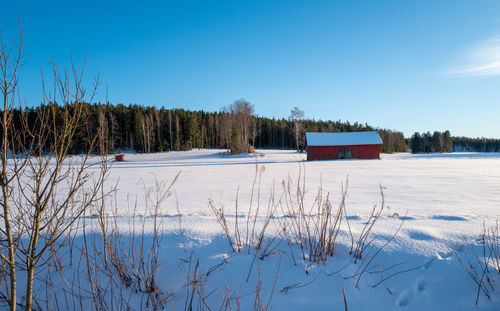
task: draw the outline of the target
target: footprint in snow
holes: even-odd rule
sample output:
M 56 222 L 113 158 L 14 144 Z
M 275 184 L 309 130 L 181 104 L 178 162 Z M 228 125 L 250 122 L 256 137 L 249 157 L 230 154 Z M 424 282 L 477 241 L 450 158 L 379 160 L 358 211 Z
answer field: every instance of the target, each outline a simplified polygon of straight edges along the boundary
M 408 306 L 411 300 L 412 296 L 410 291 L 406 290 L 400 294 L 400 295 L 397 301 L 397 305 L 400 307 L 404 307 Z
M 418 231 L 411 231 L 409 232 L 409 236 L 411 239 L 418 240 L 422 240 L 426 241 L 434 239 L 434 237 L 428 234 Z
M 362 219 L 358 216 L 347 216 L 348 221 L 349 220 L 354 220 L 352 221 L 356 220 L 358 220 Z
M 464 244 L 460 244 L 456 243 L 458 244 L 454 244 L 450 246 L 451 248 L 452 249 L 456 251 L 457 252 L 463 252 L 465 247 L 465 245 Z
M 398 307 L 407 307 L 411 302 L 414 293 L 417 294 L 421 293 L 426 290 L 426 285 L 427 281 L 423 278 L 419 278 L 415 285 L 416 286 L 411 289 L 407 289 L 402 292 L 399 296 L 396 302 Z
M 413 220 L 416 218 L 409 216 L 401 216 L 397 217 L 401 220 L 406 220 L 404 221 Z
M 467 221 L 467 219 L 463 217 L 458 216 L 440 215 L 436 215 L 431 218 L 437 220 L 455 221 Z
M 426 279 L 420 279 L 417 283 L 417 288 L 418 292 L 423 292 L 426 288 Z
M 438 252 L 437 257 L 439 260 L 443 260 L 451 257 L 454 254 L 451 252 Z

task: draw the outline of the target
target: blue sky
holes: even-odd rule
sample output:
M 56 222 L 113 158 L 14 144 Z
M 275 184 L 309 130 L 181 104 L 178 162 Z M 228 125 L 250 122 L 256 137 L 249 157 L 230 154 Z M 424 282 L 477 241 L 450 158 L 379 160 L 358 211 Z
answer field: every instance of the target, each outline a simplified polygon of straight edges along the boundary
M 259 115 L 278 118 L 287 117 L 294 106 L 301 108 L 308 118 L 351 121 L 400 130 L 408 137 L 415 131 L 450 130 L 453 135 L 500 137 L 500 1 L 222 1 L 80 1 L 19 1 L 4 2 L 0 14 L 0 23 L 5 36 L 10 37 L 16 33 L 18 15 L 24 34 L 25 64 L 22 69 L 21 97 L 32 106 L 40 103 L 42 95 L 40 71 L 48 72 L 49 59 L 53 57 L 60 67 L 68 66 L 71 54 L 78 65 L 87 53 L 86 71 L 89 82 L 98 71 L 103 84 L 96 99 L 104 101 L 106 83 L 109 89 L 109 100 L 113 103 L 148 105 L 215 111 L 240 98 L 250 101 Z

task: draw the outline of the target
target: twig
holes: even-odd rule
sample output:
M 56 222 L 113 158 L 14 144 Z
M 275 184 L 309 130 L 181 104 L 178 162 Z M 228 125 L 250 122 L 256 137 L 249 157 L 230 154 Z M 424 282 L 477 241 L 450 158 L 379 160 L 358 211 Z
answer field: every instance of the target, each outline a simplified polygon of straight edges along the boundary
M 416 267 L 405 270 L 399 271 L 392 274 L 384 278 L 383 278 L 378 282 L 372 285 L 372 287 L 375 287 L 387 280 L 399 274 L 400 274 L 413 271 L 425 266 L 429 264 L 435 260 L 437 258 L 435 257 L 430 260 L 421 265 L 420 265 Z
M 348 311 L 348 308 L 346 296 L 344 287 L 343 286 L 342 290 L 344 302 L 345 307 L 345 311 Z

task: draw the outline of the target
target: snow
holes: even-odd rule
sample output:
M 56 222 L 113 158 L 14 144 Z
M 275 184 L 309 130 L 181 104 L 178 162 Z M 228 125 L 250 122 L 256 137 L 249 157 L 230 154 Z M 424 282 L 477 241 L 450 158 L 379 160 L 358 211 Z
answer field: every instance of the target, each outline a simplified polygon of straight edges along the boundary
M 259 167 L 264 169 L 260 183 L 262 201 L 266 203 L 274 184 L 275 192 L 281 192 L 281 181 L 290 177 L 296 181 L 301 164 L 305 166 L 307 201 L 313 201 L 318 186 L 331 193 L 334 199 L 338 201 L 342 183 L 349 179 L 349 185 L 346 207 L 350 215 L 362 217 L 368 216 L 374 204 L 380 203 L 380 184 L 383 188 L 386 203 L 394 214 L 407 215 L 408 220 L 403 228 L 407 231 L 426 232 L 436 237 L 460 237 L 464 235 L 476 234 L 483 221 L 500 218 L 500 167 L 500 154 L 467 153 L 459 154 L 381 154 L 381 160 L 357 160 L 305 161 L 306 155 L 291 151 L 260 150 L 265 156 L 226 157 L 218 150 L 197 150 L 188 152 L 174 152 L 155 154 L 126 154 L 126 162 L 115 162 L 110 173 L 109 184 L 118 183 L 120 212 L 125 216 L 131 213 L 130 204 L 144 197 L 144 185 L 152 185 L 157 180 L 170 180 L 180 171 L 180 176 L 175 188 L 180 214 L 212 218 L 212 213 L 208 206 L 208 198 L 213 199 L 217 206 L 224 206 L 226 214 L 234 215 L 235 197 L 239 187 L 239 205 L 241 212 L 248 209 L 257 162 Z M 176 215 L 177 211 L 166 211 Z M 192 229 L 199 229 L 198 223 Z M 138 210 L 144 207 L 139 204 Z
M 382 154 L 380 160 L 357 160 L 305 161 L 305 155 L 292 151 L 258 150 L 259 155 L 226 156 L 219 150 L 194 150 L 187 152 L 175 152 L 151 154 L 125 154 L 125 162 L 113 162 L 107 185 L 117 185 L 117 191 L 110 201 L 109 212 L 128 239 L 136 235 L 131 224 L 141 224 L 148 235 L 152 232 L 152 205 L 147 194 L 161 181 L 169 182 L 179 173 L 179 178 L 157 212 L 164 232 L 159 257 L 161 264 L 158 280 L 159 289 L 172 295 L 166 309 L 184 309 L 186 298 L 186 273 L 200 260 L 199 271 L 211 272 L 204 283 L 208 303 L 219 309 L 221 298 L 227 291 L 240 299 L 239 304 L 243 310 L 253 309 L 259 283 L 262 304 L 270 304 L 270 310 L 319 310 L 344 308 L 343 288 L 350 310 L 500 310 L 500 274 L 491 269 L 490 278 L 497 291 L 490 290 L 491 300 L 481 293 L 475 306 L 477 286 L 462 268 L 454 252 L 463 258 L 474 258 L 474 254 L 483 254 L 481 235 L 484 226 L 494 226 L 500 215 L 500 153 L 400 154 Z M 215 207 L 223 207 L 232 236 L 237 220 L 243 236 L 251 200 L 253 213 L 257 205 L 261 208 L 256 224 L 257 233 L 265 224 L 269 200 L 278 200 L 283 192 L 283 182 L 291 181 L 292 188 L 296 188 L 300 173 L 306 190 L 305 199 L 307 212 L 314 202 L 319 186 L 323 190 L 322 197 L 329 195 L 335 210 L 340 203 L 342 187 L 348 184 L 345 208 L 349 220 L 350 230 L 342 222 L 333 256 L 318 265 L 302 259 L 297 245 L 288 246 L 280 237 L 274 242 L 275 250 L 262 260 L 255 260 L 255 250 L 244 248 L 242 252 L 233 252 L 208 204 L 211 198 Z M 373 228 L 373 241 L 362 260 L 355 263 L 350 253 L 352 230 L 355 240 L 362 232 L 374 206 L 382 204 L 381 189 L 384 196 L 385 208 Z M 281 232 L 279 223 L 292 220 L 284 209 L 277 208 L 266 232 L 267 242 Z M 359 270 L 365 266 L 366 270 L 356 286 Z M 393 277 L 376 286 L 379 280 L 394 273 Z M 132 303 L 141 304 L 141 298 L 132 298 Z M 83 245 L 80 235 L 73 243 Z
M 306 132 L 306 141 L 308 146 L 334 146 L 357 145 L 382 144 L 382 140 L 379 135 L 377 131 L 366 131 L 362 132 L 348 132 L 330 133 L 326 133 Z

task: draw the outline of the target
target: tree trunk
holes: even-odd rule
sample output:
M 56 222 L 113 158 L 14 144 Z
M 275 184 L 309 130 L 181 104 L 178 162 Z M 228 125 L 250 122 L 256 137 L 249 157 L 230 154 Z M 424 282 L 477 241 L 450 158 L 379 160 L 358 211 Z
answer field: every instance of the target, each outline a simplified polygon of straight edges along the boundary
M 9 201 L 9 189 L 7 172 L 8 150 L 8 114 L 9 112 L 7 92 L 7 86 L 5 81 L 4 90 L 4 107 L 2 125 L 3 129 L 2 156 L 2 168 L 1 177 L 3 200 L 3 214 L 5 230 L 8 246 L 8 261 L 10 276 L 10 310 L 15 311 L 17 301 L 16 292 L 16 280 L 15 257 L 15 250 L 11 225 Z
M 26 297 L 26 306 L 25 310 L 27 311 L 31 311 L 32 309 L 32 301 L 33 291 L 34 271 L 34 267 L 32 267 L 32 260 L 29 261 L 31 262 L 27 265 L 29 266 L 27 272 L 27 278 Z
M 170 149 L 172 152 L 173 148 L 173 143 L 172 126 L 172 113 L 170 109 L 168 112 L 169 128 L 170 144 Z
M 34 222 L 32 227 L 33 231 L 30 238 L 30 243 L 26 258 L 26 271 L 27 275 L 26 292 L 26 306 L 25 311 L 32 311 L 33 295 L 33 288 L 35 265 L 36 255 L 37 249 L 37 245 L 39 240 L 40 230 L 40 213 L 36 212 L 33 220 Z
M 17 299 L 16 294 L 16 279 L 15 256 L 14 245 L 10 223 L 10 217 L 8 201 L 9 199 L 8 187 L 5 183 L 2 188 L 4 201 L 3 205 L 4 218 L 4 222 L 7 239 L 8 245 L 9 261 L 8 261 L 10 276 L 10 310 L 15 311 Z M 6 180 L 6 178 L 3 178 L 2 182 Z M 6 155 L 6 152 L 3 153 Z

